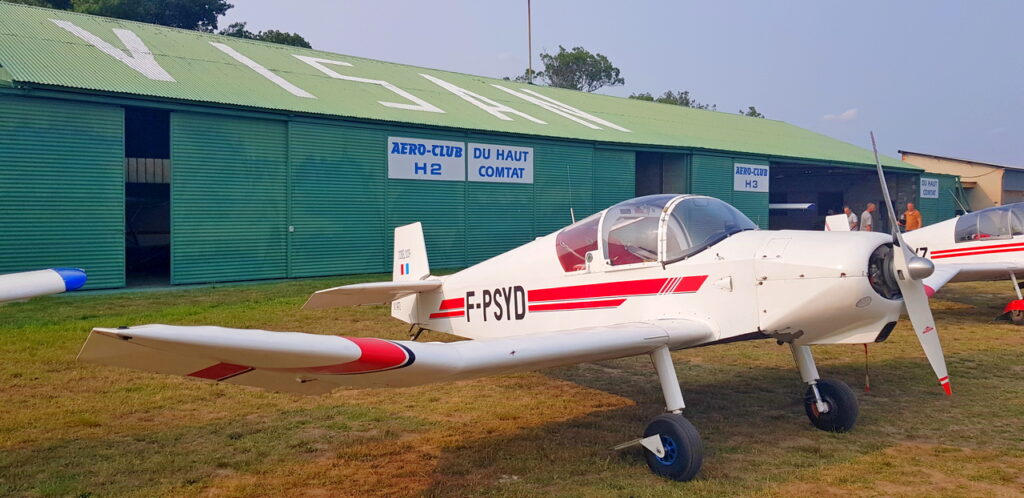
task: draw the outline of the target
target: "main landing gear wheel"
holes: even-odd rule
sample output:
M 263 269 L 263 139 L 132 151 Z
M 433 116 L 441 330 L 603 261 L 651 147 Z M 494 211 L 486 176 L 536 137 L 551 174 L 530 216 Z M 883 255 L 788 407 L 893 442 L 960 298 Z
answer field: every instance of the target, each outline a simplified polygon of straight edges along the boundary
M 653 473 L 660 476 L 679 481 L 688 481 L 693 479 L 701 468 L 703 457 L 703 446 L 699 435 L 695 427 L 685 418 L 678 414 L 668 413 L 654 418 L 644 431 L 644 437 L 659 434 L 665 451 L 664 456 L 660 457 L 650 450 L 645 451 L 646 462 Z
M 1012 310 L 1009 315 L 1010 321 L 1015 325 L 1024 325 L 1024 310 Z
M 827 379 L 820 379 L 816 381 L 816 386 L 823 402 L 828 406 L 828 411 L 824 413 L 819 411 L 815 402 L 813 387 L 809 386 L 804 399 L 806 413 L 812 424 L 820 430 L 832 432 L 847 432 L 853 428 L 859 415 L 859 409 L 856 397 L 852 389 L 845 383 L 840 381 Z

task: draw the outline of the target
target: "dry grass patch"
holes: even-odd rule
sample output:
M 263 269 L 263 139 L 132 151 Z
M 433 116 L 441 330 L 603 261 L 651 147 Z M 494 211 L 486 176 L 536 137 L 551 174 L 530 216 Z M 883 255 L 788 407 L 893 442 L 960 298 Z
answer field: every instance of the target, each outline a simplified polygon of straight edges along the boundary
M 0 334 L 0 493 L 19 496 L 237 496 L 474 495 L 655 496 L 684 493 L 697 496 L 884 495 L 1013 495 L 1024 487 L 1024 330 L 992 319 L 1013 295 L 1007 283 L 956 284 L 942 291 L 934 306 L 956 393 L 950 400 L 941 393 L 908 325 L 902 322 L 887 343 L 869 347 L 872 392 L 860 393 L 861 419 L 852 434 L 826 434 L 812 428 L 803 415 L 800 380 L 787 349 L 766 341 L 674 352 L 690 418 L 702 433 L 707 449 L 704 470 L 695 482 L 680 485 L 650 476 L 638 451 L 612 452 L 609 447 L 637 435 L 664 403 L 648 358 L 633 358 L 459 383 L 390 390 L 340 390 L 323 397 L 302 397 L 80 364 L 73 360 L 90 327 L 150 323 L 204 324 L 404 339 L 407 327 L 389 317 L 385 307 L 308 311 L 298 310 L 310 291 L 361 279 L 337 278 L 152 292 L 71 294 L 0 307 L 5 329 Z M 861 346 L 834 346 L 815 348 L 821 374 L 863 387 L 864 360 Z M 455 340 L 449 336 L 428 332 L 424 340 Z

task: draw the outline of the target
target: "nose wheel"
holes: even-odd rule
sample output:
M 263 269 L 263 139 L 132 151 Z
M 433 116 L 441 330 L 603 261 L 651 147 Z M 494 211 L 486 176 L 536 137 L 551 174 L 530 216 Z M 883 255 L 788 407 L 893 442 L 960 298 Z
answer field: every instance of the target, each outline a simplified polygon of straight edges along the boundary
M 817 379 L 815 386 L 809 386 L 804 397 L 805 411 L 812 424 L 820 430 L 831 432 L 847 432 L 853 428 L 859 416 L 859 406 L 854 392 L 846 383 L 830 379 Z M 820 410 L 814 391 L 816 387 L 821 401 L 826 407 L 825 411 Z
M 703 444 L 696 429 L 684 416 L 673 413 L 667 413 L 654 418 L 644 431 L 644 437 L 659 436 L 662 448 L 661 452 L 645 451 L 645 458 L 651 472 L 659 476 L 679 481 L 688 481 L 693 479 L 700 470 L 703 459 Z

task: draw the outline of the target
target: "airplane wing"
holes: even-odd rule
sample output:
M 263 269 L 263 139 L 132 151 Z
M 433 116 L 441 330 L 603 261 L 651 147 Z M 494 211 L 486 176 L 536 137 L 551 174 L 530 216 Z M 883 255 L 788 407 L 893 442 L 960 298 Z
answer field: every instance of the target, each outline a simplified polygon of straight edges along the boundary
M 400 387 L 458 380 L 644 354 L 666 345 L 672 348 L 688 347 L 713 340 L 715 335 L 709 325 L 694 320 L 668 319 L 500 338 L 443 343 L 426 343 L 291 332 L 276 332 L 203 326 L 146 325 L 128 328 L 98 328 L 93 330 L 78 357 L 79 361 L 303 394 L 322 394 L 341 386 L 366 387 Z
M 1024 265 L 1017 263 L 1007 262 L 1003 263 L 936 263 L 934 273 L 923 281 L 929 297 L 933 295 L 949 282 L 998 280 L 1007 278 L 1012 273 L 1019 274 L 1024 273 Z
M 304 305 L 302 309 L 320 309 L 336 307 L 387 303 L 411 294 L 433 290 L 441 287 L 443 281 L 436 279 L 427 280 L 378 282 L 355 284 L 326 289 L 314 292 Z

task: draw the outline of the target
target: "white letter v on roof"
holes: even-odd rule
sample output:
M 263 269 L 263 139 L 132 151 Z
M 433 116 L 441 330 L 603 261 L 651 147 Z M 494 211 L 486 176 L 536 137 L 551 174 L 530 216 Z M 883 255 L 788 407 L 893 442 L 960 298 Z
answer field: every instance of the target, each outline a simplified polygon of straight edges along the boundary
M 68 21 L 54 19 L 50 19 L 53 23 L 107 54 L 122 62 L 151 80 L 176 82 L 176 80 L 157 63 L 152 53 L 135 33 L 126 29 L 113 29 L 114 33 L 124 45 L 127 51 L 119 49 L 86 30 Z

